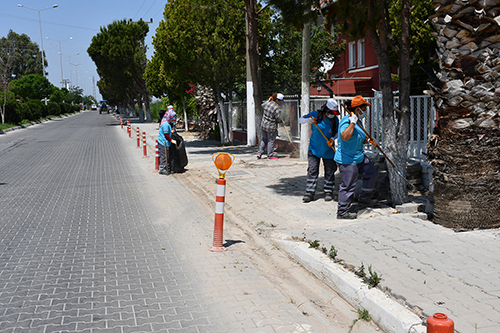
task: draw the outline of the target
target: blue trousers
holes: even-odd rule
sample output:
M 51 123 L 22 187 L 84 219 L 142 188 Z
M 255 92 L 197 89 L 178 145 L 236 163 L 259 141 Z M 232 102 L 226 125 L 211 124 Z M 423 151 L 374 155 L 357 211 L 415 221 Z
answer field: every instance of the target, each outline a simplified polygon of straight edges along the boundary
M 363 182 L 361 192 L 358 198 L 358 202 L 365 202 L 371 199 L 376 182 L 377 170 L 371 161 L 365 156 L 363 162 L 359 164 L 339 164 L 339 169 L 341 176 L 341 183 L 339 188 L 338 201 L 338 208 L 337 215 L 344 215 L 349 210 L 356 187 L 358 176 L 362 176 Z

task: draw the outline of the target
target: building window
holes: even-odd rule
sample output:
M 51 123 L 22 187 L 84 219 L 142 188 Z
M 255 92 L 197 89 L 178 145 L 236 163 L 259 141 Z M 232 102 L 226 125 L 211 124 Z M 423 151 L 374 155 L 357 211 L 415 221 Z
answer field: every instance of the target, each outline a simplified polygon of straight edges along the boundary
M 357 63 L 358 67 L 364 67 L 365 65 L 365 41 L 364 39 L 360 39 L 357 43 L 357 50 L 358 54 L 357 59 Z
M 354 42 L 350 42 L 348 45 L 349 66 L 349 68 L 355 68 L 356 66 L 356 43 Z

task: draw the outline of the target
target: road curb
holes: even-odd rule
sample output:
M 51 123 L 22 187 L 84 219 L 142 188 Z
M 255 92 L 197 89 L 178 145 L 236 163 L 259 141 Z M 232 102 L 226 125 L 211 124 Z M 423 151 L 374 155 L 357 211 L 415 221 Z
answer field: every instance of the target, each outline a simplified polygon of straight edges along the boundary
M 286 240 L 286 235 L 275 235 L 274 240 L 279 244 L 279 248 L 283 250 L 291 257 L 297 261 L 311 273 L 335 291 L 354 308 L 367 310 L 374 322 L 386 333 L 400 333 L 404 332 L 413 333 L 426 333 L 426 328 L 418 316 L 402 305 L 391 298 L 380 290 L 375 288 L 369 289 L 367 285 L 362 283 L 355 275 L 339 265 L 333 262 L 323 254 L 315 249 L 311 249 L 307 243 Z

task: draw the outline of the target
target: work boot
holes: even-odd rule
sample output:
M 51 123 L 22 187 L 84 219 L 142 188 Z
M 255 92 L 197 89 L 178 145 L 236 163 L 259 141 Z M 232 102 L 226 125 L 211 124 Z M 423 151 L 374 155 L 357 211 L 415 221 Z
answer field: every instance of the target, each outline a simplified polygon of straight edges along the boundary
M 327 202 L 334 200 L 333 199 L 332 195 L 330 194 L 326 194 L 324 200 Z
M 352 212 L 348 212 L 342 215 L 337 214 L 337 219 L 355 219 L 357 218 L 357 214 Z
M 368 207 L 373 207 L 377 205 L 378 203 L 378 201 L 374 199 L 369 199 L 371 200 L 358 200 L 358 202 L 361 206 Z
M 302 198 L 303 203 L 308 203 L 312 201 L 313 200 L 313 196 L 308 194 L 306 194 L 305 196 L 304 194 L 303 200 Z
M 169 175 L 169 172 L 165 169 L 163 169 L 159 171 L 159 174 L 164 175 Z

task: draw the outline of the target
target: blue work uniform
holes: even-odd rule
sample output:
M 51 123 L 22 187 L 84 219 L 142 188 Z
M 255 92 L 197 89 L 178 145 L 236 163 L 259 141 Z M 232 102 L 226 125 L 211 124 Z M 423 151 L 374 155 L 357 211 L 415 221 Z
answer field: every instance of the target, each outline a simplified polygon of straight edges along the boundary
M 363 182 L 360 194 L 358 198 L 358 202 L 369 202 L 372 196 L 377 174 L 377 170 L 371 161 L 365 156 L 364 149 L 364 142 L 367 136 L 358 123 L 356 124 L 352 135 L 350 139 L 344 142 L 340 134 L 347 129 L 350 124 L 349 116 L 345 116 L 340 122 L 339 127 L 338 145 L 334 160 L 339 164 L 339 169 L 342 181 L 339 188 L 338 207 L 337 215 L 343 215 L 347 213 L 352 201 L 352 197 L 355 191 L 357 182 L 359 176 L 363 177 Z
M 173 171 L 173 161 L 174 153 L 172 144 L 165 136 L 166 133 L 171 139 L 172 135 L 172 127 L 170 123 L 165 122 L 160 126 L 157 141 L 158 141 L 159 159 L 159 172 L 166 171 L 169 173 Z
M 337 165 L 334 160 L 334 150 L 328 144 L 327 139 L 335 139 L 338 133 L 338 125 L 339 121 L 337 115 L 330 119 L 318 110 L 316 110 L 300 118 L 298 122 L 305 123 L 307 119 L 312 117 L 317 120 L 317 124 L 311 125 L 311 134 L 308 151 L 308 168 L 306 188 L 306 195 L 313 198 L 316 190 L 319 173 L 319 166 L 322 158 L 324 167 L 324 189 L 325 195 L 332 196 L 335 183 L 335 178 L 334 174 L 337 169 Z

